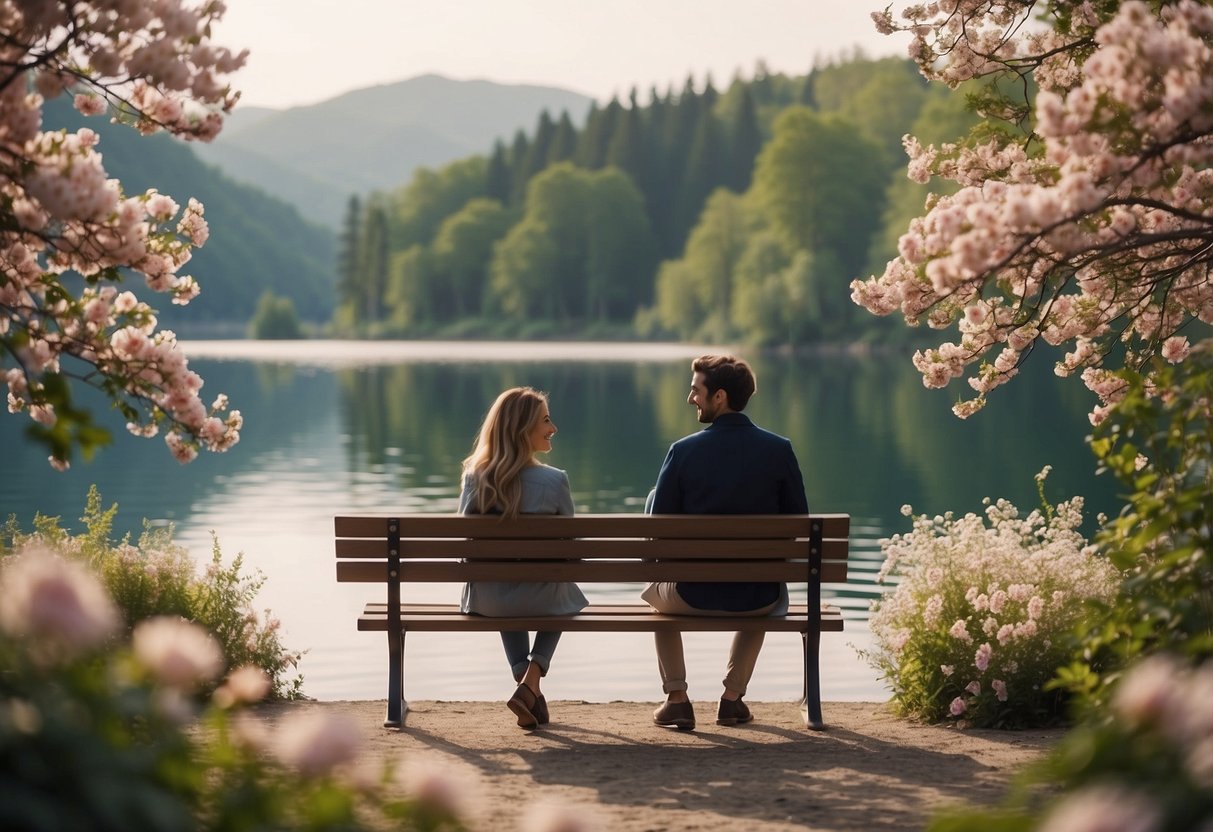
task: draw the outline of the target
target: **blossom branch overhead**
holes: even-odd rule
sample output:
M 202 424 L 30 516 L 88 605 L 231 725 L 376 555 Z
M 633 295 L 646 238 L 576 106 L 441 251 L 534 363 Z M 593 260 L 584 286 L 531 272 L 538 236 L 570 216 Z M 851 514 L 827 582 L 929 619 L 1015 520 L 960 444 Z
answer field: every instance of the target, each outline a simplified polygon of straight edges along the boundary
M 910 52 L 926 76 L 954 86 L 980 78 L 992 82 L 1029 72 L 1037 93 L 1022 103 L 1032 117 L 1027 130 L 988 130 L 965 141 L 926 148 L 907 135 L 908 176 L 923 184 L 938 176 L 961 186 L 955 194 L 930 198 L 923 216 L 913 221 L 883 275 L 852 283 L 853 300 L 878 316 L 900 311 L 909 324 L 958 329 L 960 338 L 913 356 L 927 387 L 942 387 L 965 374 L 976 395 L 954 407 L 964 417 L 984 406 L 988 392 L 1008 381 L 1039 341 L 1069 349 L 1055 367 L 1059 375 L 1079 374 L 1100 399 L 1091 420 L 1100 422 L 1125 388 L 1112 373 L 1110 355 L 1122 356 L 1126 368 L 1147 371 L 1155 357 L 1174 363 L 1184 361 L 1191 346 L 1184 332 L 1196 321 L 1213 325 L 1213 168 L 1213 8 L 1189 0 L 1161 5 L 1157 13 L 1146 3 L 1053 2 L 1039 16 L 1049 30 L 1030 29 L 1026 25 L 1041 3 L 952 1 L 907 7 L 897 21 L 889 9 L 874 15 L 879 30 L 911 32 Z
M 163 130 L 183 138 L 210 141 L 239 97 L 224 78 L 241 67 L 248 56 L 210 43 L 210 29 L 226 12 L 221 0 L 88 0 L 56 2 L 0 1 L 0 100 L 0 357 L 10 413 L 25 412 L 37 423 L 34 434 L 50 447 L 52 465 L 65 468 L 76 446 L 89 453 L 105 436 L 71 401 L 71 382 L 99 388 L 126 417 L 131 432 L 148 437 L 166 428 L 165 441 L 179 461 L 191 460 L 201 448 L 222 451 L 238 442 L 241 418 L 221 394 L 208 409 L 199 396 L 203 380 L 189 368 L 172 331 L 158 330 L 155 312 L 122 282 L 140 277 L 148 290 L 167 295 L 174 304 L 187 304 L 200 292 L 196 280 L 180 271 L 210 235 L 202 204 L 191 198 L 183 209 L 175 200 L 154 190 L 130 196 L 106 173 L 94 130 L 42 130 L 43 102 L 67 93 L 80 113 L 91 117 L 107 113 L 145 134 Z

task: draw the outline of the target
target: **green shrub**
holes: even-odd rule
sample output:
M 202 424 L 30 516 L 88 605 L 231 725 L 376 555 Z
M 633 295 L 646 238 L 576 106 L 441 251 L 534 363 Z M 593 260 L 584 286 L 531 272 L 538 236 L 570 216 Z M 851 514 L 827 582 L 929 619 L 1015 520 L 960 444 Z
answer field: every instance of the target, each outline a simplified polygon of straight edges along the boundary
M 253 339 L 274 340 L 282 340 L 301 339 L 303 335 L 294 304 L 290 298 L 278 296 L 266 291 L 261 297 L 250 324 L 250 334 Z
M 1142 657 L 1158 651 L 1183 656 L 1195 664 L 1213 659 L 1213 352 L 1213 338 L 1196 345 L 1182 365 L 1171 366 L 1157 358 L 1149 382 L 1143 375 L 1123 371 L 1124 397 L 1097 428 L 1091 443 L 1103 470 L 1119 478 L 1129 494 L 1121 514 L 1105 523 L 1095 541 L 1124 572 L 1125 579 L 1116 597 L 1099 606 L 1080 632 L 1082 643 L 1071 664 L 1061 670 L 1060 680 L 1088 710 L 1100 711 L 1120 672 Z
M 1065 715 L 1065 695 L 1045 686 L 1069 655 L 1071 630 L 1084 615 L 1086 599 L 1111 597 L 1118 575 L 1106 560 L 1096 556 L 1077 530 L 1082 520 L 1082 498 L 1075 498 L 1054 508 L 1049 505 L 1024 517 L 1007 500 L 987 501 L 986 515 L 915 517 L 912 532 L 881 542 L 886 559 L 878 580 L 896 577 L 897 587 L 874 603 L 871 624 L 875 647 L 863 655 L 892 685 L 894 702 L 903 714 L 931 722 L 953 719 L 978 727 L 1021 727 L 1054 723 Z M 1037 477 L 1042 490 L 1048 468 Z
M 211 564 L 199 574 L 188 551 L 173 542 L 171 528 L 146 528 L 135 545 L 126 538 L 116 543 L 110 539 L 118 505 L 102 510 L 100 495 L 91 487 L 83 519 L 87 532 L 74 537 L 60 527 L 58 517 L 36 516 L 33 533 L 23 533 L 11 517 L 0 545 L 0 556 L 29 545 L 42 545 L 90 567 L 100 576 L 119 609 L 128 632 L 140 621 L 158 615 L 180 616 L 205 628 L 219 640 L 228 668 L 253 665 L 262 669 L 271 680 L 270 697 L 291 700 L 302 696 L 302 677 L 294 673 L 302 654 L 287 649 L 280 639 L 280 622 L 268 613 L 258 614 L 253 605 L 265 579 L 260 573 L 244 574 L 241 554 L 225 566 L 217 540 L 213 546 Z

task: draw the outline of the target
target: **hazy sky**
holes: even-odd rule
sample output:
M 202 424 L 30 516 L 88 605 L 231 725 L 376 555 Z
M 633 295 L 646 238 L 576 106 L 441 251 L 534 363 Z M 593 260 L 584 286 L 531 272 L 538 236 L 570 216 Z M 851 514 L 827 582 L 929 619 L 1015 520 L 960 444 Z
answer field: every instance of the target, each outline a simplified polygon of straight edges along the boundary
M 636 84 L 645 100 L 650 86 L 679 88 L 690 73 L 699 87 L 709 71 L 718 89 L 726 86 L 738 69 L 748 78 L 761 58 L 773 72 L 805 74 L 817 58 L 831 58 L 860 46 L 870 57 L 905 53 L 906 36 L 882 36 L 875 32 L 869 13 L 885 5 L 877 0 L 516 0 L 227 0 L 228 11 L 215 39 L 226 47 L 251 49 L 248 65 L 234 77 L 234 85 L 243 91 L 242 104 L 285 107 L 322 101 L 350 90 L 436 72 L 460 80 L 475 79 L 560 86 L 607 100 L 614 92 L 623 97 Z

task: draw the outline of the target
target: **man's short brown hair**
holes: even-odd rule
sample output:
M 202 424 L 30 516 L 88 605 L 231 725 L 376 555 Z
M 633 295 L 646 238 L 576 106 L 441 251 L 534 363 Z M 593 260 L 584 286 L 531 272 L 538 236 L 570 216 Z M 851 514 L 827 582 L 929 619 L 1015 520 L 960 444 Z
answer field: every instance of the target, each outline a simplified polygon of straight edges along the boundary
M 749 365 L 743 360 L 731 355 L 704 355 L 692 361 L 692 372 L 703 374 L 705 385 L 709 394 L 713 394 L 719 389 L 723 389 L 726 393 L 729 408 L 737 412 L 743 411 L 752 395 L 756 392 L 756 379 Z

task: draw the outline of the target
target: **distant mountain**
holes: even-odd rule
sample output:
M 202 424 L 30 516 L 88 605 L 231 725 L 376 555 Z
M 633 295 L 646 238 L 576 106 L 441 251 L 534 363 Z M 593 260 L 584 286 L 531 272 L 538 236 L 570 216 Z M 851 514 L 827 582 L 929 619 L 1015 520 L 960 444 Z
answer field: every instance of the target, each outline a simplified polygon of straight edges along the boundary
M 260 295 L 267 289 L 292 299 L 301 317 L 314 321 L 328 321 L 334 305 L 335 235 L 328 229 L 305 220 L 289 203 L 232 180 L 194 154 L 199 143 L 186 144 L 163 134 L 142 137 L 131 128 L 113 124 L 103 117 L 86 118 L 78 114 L 64 97 L 48 102 L 44 112 L 44 129 L 89 127 L 100 135 L 99 148 L 107 173 L 121 181 L 127 194 L 137 194 L 154 187 L 184 206 L 191 196 L 205 204 L 205 215 L 211 230 L 210 238 L 181 272 L 196 277 L 203 293 L 186 307 L 173 306 L 166 297 L 145 290 L 136 294 L 157 308 L 161 321 L 181 330 L 202 322 L 246 322 L 252 315 Z
M 469 155 L 489 153 L 496 138 L 510 141 L 519 128 L 531 133 L 540 114 L 546 108 L 555 120 L 566 109 L 576 124 L 582 123 L 593 98 L 564 89 L 527 85 L 509 85 L 480 80 L 460 81 L 436 75 L 424 75 L 397 83 L 356 90 L 317 104 L 280 111 L 252 108 L 247 113 L 238 107 L 215 142 L 197 147 L 199 156 L 234 178 L 249 183 L 296 206 L 304 216 L 335 229 L 340 225 L 350 194 L 395 188 L 408 182 L 418 167 L 435 167 Z

